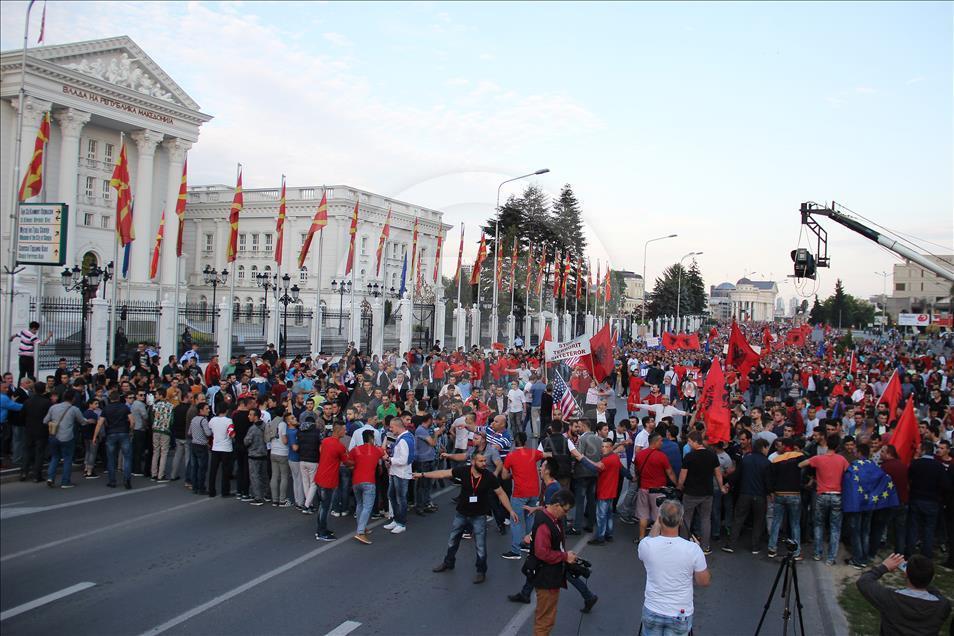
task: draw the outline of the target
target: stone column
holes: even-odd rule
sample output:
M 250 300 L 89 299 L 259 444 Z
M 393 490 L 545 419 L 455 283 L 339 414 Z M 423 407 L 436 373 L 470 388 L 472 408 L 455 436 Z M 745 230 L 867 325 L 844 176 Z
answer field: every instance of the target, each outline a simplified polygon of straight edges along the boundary
M 506 324 L 506 339 L 508 348 L 514 346 L 515 337 L 516 319 L 515 315 L 511 313 L 512 314 L 508 314 Z
M 491 309 L 490 322 L 490 345 L 498 341 L 499 331 L 499 323 L 498 308 L 495 307 Z
M 568 341 L 572 339 L 572 335 L 571 331 L 572 325 L 572 318 L 569 312 L 564 312 L 562 316 L 562 341 L 564 342 Z
M 280 307 L 273 295 L 269 300 L 270 301 L 266 315 L 266 345 L 270 343 L 275 344 L 277 351 L 280 341 L 277 334 L 280 334 Z M 271 291 L 268 293 L 271 295 Z
M 441 346 L 444 346 L 446 331 L 446 303 L 443 297 L 439 295 L 435 300 L 434 319 L 434 330 L 432 336 L 432 340 L 440 341 Z
M 349 309 L 349 340 L 354 342 L 357 350 L 361 351 L 362 331 L 362 311 L 361 307 L 362 303 L 355 297 L 354 304 Z M 351 312 L 353 308 L 353 314 Z
M 129 136 L 135 141 L 138 152 L 138 160 L 137 169 L 134 177 L 135 207 L 133 217 L 136 238 L 131 247 L 130 281 L 134 283 L 149 283 L 149 265 L 155 230 L 158 226 L 158 215 L 154 224 L 152 207 L 154 164 L 156 146 L 163 137 L 161 133 L 145 129 L 134 132 Z
M 107 360 L 107 347 L 109 340 L 108 324 L 109 318 L 109 302 L 98 296 L 90 301 L 90 319 L 88 325 L 88 335 L 90 347 L 90 359 L 94 365 Z
M 182 179 L 182 171 L 186 155 L 192 144 L 181 139 L 172 138 L 161 143 L 168 155 L 169 170 L 167 180 L 165 202 L 165 233 L 161 253 L 161 261 L 159 281 L 165 288 L 174 288 L 176 283 L 175 279 L 177 258 L 176 249 L 179 221 L 175 213 Z M 186 276 L 188 272 L 184 263 L 180 270 L 180 276 Z M 190 256 L 196 261 L 199 257 L 199 251 Z
M 587 313 L 584 319 L 584 330 L 586 336 L 591 337 L 594 333 L 594 328 L 595 322 L 593 314 Z
M 159 317 L 158 334 L 158 343 L 160 351 L 160 360 L 165 361 L 169 355 L 176 355 L 177 359 L 184 352 L 180 352 L 177 345 L 178 335 L 176 332 L 176 321 L 174 301 L 165 295 L 160 303 L 161 312 Z
M 523 324 L 523 332 L 524 348 L 529 350 L 530 346 L 530 342 L 532 331 L 532 317 L 528 310 L 524 317 Z
M 476 304 L 471 310 L 471 317 L 472 321 L 471 328 L 471 338 L 470 345 L 480 347 L 480 308 Z
M 384 329 L 385 325 L 384 312 L 384 303 L 382 298 L 374 298 L 371 300 L 372 314 L 372 327 L 371 350 L 372 355 L 382 356 L 384 345 Z
M 554 313 L 552 317 L 551 328 L 551 337 L 554 342 L 560 341 L 560 317 Z
M 538 323 L 538 327 L 539 341 L 542 343 L 544 332 L 545 334 L 547 320 L 545 315 L 542 311 L 537 314 Z
M 467 335 L 466 330 L 467 310 L 461 307 L 454 310 L 454 326 L 453 324 L 454 333 L 455 347 L 466 347 L 466 339 Z
M 78 167 L 81 131 L 90 120 L 92 114 L 72 108 L 67 108 L 54 114 L 61 131 L 61 135 L 57 200 L 66 203 L 69 207 L 69 211 L 66 262 L 68 266 L 76 265 L 81 257 L 77 252 L 78 211 L 77 206 L 78 180 Z M 107 263 L 112 254 L 103 256 Z M 110 225 L 115 228 L 115 217 Z M 115 271 L 119 272 L 120 267 L 117 263 Z M 115 206 L 110 215 L 115 216 Z M 112 193 L 114 202 L 116 192 Z
M 220 302 L 218 319 L 215 336 L 217 344 L 217 354 L 219 355 L 220 363 L 224 366 L 228 361 L 231 355 L 232 335 L 232 307 L 230 298 L 225 298 Z

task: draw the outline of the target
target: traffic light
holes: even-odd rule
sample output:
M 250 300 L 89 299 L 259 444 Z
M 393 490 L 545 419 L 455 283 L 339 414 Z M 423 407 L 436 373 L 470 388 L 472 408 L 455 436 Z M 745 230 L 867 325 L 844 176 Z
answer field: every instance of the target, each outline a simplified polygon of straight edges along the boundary
M 794 275 L 798 278 L 805 278 L 814 280 L 816 277 L 816 265 L 814 256 L 805 248 L 799 248 L 791 252 L 791 258 L 794 264 Z

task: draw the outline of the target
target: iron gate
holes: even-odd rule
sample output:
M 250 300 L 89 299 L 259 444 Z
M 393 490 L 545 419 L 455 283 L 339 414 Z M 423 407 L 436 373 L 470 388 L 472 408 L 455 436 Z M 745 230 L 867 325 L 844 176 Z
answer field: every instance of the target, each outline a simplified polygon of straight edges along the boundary
M 39 299 L 31 296 L 30 305 L 30 316 L 40 324 L 39 337 L 44 340 L 51 331 L 53 336 L 46 345 L 38 346 L 35 372 L 55 368 L 59 358 L 65 358 L 70 368 L 78 366 L 80 358 L 80 344 L 83 318 L 82 313 L 82 302 L 80 298 L 60 298 L 46 297 Z M 89 360 L 90 346 L 87 338 L 85 359 Z M 101 361 L 95 361 L 96 365 Z

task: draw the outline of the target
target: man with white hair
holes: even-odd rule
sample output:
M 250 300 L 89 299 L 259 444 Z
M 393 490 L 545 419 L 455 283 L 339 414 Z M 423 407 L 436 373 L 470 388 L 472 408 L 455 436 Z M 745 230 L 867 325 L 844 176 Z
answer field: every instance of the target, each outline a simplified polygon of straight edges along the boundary
M 669 396 L 663 395 L 658 404 L 647 404 L 641 403 L 634 406 L 647 410 L 655 414 L 656 421 L 660 421 L 663 417 L 673 417 L 676 415 L 687 416 L 687 412 L 679 409 L 672 405 Z

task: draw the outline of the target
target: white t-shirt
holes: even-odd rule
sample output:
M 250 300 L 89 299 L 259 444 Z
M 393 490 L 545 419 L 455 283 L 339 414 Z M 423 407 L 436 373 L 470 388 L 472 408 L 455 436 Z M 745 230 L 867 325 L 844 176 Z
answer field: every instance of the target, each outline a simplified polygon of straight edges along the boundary
M 454 449 L 466 449 L 468 445 L 468 441 L 470 432 L 466 427 L 465 429 L 466 419 L 463 417 L 459 417 L 453 423 L 455 438 L 455 442 Z
M 233 422 L 230 418 L 222 416 L 215 416 L 209 422 L 209 426 L 213 434 L 213 442 L 212 451 L 233 452 L 233 444 L 232 437 L 229 436 L 229 432 L 234 430 Z
M 282 438 L 283 435 L 287 435 L 287 425 L 284 420 L 278 420 L 278 432 L 279 436 L 269 441 L 269 446 L 271 454 L 278 456 L 288 456 L 289 450 L 287 444 L 283 443 Z M 262 414 L 263 416 L 269 412 L 263 410 Z
M 646 568 L 647 576 L 645 590 L 644 607 L 655 613 L 671 617 L 688 616 L 693 614 L 693 573 L 706 570 L 707 566 L 704 554 L 699 545 L 678 537 L 657 536 L 644 539 L 638 545 L 638 555 Z
M 648 446 L 650 433 L 644 428 L 636 435 L 634 442 L 634 446 L 642 448 L 647 448 Z
M 526 398 L 524 392 L 518 389 L 511 389 L 508 393 L 508 401 L 509 399 L 508 411 L 512 413 L 518 413 L 523 411 Z

